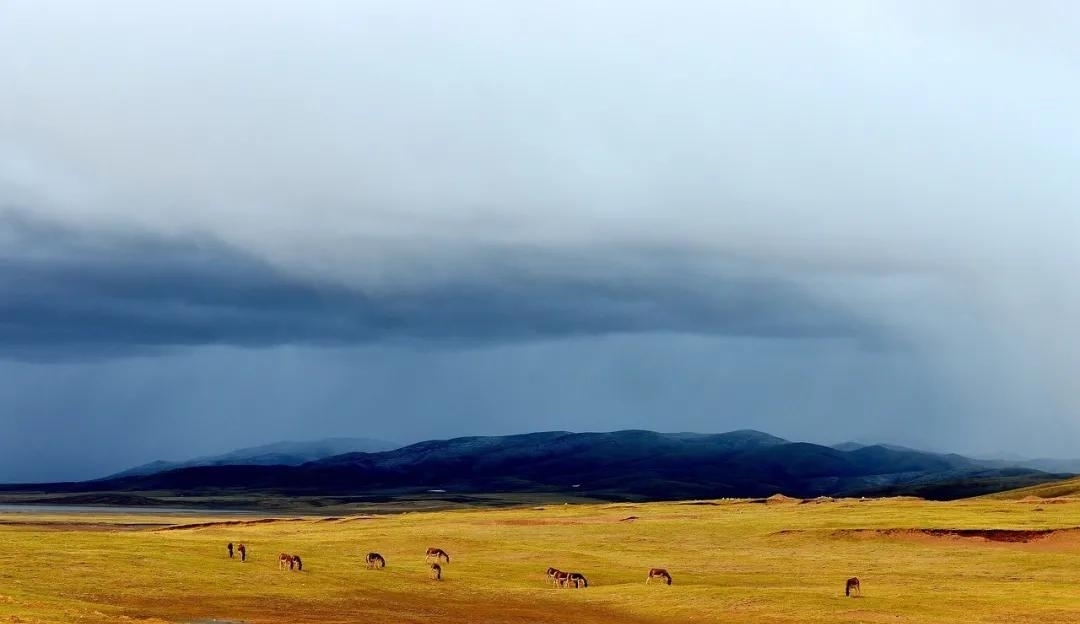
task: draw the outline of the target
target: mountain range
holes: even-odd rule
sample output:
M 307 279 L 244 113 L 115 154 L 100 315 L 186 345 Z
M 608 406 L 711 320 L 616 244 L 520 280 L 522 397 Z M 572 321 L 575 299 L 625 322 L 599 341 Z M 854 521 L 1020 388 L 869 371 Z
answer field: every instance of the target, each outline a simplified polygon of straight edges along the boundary
M 670 433 L 629 430 L 604 433 L 543 432 L 508 436 L 470 437 L 422 442 L 395 449 L 331 453 L 336 447 L 272 445 L 177 465 L 150 464 L 103 479 L 76 483 L 37 485 L 32 489 L 49 492 L 126 492 L 171 491 L 194 495 L 265 492 L 288 496 L 406 495 L 434 491 L 456 494 L 499 493 L 545 493 L 613 500 L 688 499 L 768 496 L 777 493 L 803 498 L 820 496 L 911 495 L 943 499 L 990 493 L 1048 482 L 1068 476 L 951 454 L 936 454 L 893 446 L 849 444 L 833 447 L 785 440 L 759 431 L 743 430 L 720 434 Z M 4 486 L 9 492 L 26 486 Z
M 200 466 L 253 465 L 269 466 L 274 465 L 297 466 L 308 462 L 346 453 L 359 452 L 379 452 L 391 450 L 402 445 L 386 441 L 364 438 L 330 438 L 308 442 L 282 442 L 239 449 L 223 454 L 178 462 L 160 460 L 137 466 L 106 477 L 105 480 L 125 477 L 150 475 L 176 469 Z

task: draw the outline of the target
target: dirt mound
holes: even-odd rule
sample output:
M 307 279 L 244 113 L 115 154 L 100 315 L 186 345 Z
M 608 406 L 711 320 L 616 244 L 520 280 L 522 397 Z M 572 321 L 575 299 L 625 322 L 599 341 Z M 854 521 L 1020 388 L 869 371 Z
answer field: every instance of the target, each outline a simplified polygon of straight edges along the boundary
M 820 496 L 815 498 L 802 500 L 799 504 L 817 504 L 830 503 L 837 502 L 835 498 L 827 496 Z
M 779 493 L 777 493 L 765 499 L 765 504 L 783 504 L 800 503 L 801 499 L 789 497 Z
M 1060 529 L 945 529 L 923 528 L 861 529 L 842 529 L 833 531 L 830 536 L 863 538 L 884 537 L 889 538 L 926 537 L 948 539 L 970 539 L 989 542 L 1028 543 L 1044 539 L 1056 535 L 1080 533 L 1080 526 Z

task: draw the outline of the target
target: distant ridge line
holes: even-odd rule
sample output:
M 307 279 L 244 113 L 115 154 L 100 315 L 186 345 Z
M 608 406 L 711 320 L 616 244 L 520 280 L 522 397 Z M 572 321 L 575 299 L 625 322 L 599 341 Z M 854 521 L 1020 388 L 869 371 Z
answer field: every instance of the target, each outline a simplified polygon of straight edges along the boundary
M 630 429 L 610 432 L 545 431 L 501 436 L 469 436 L 420 442 L 388 450 L 360 450 L 324 455 L 308 459 L 294 456 L 289 463 L 274 462 L 275 456 L 255 453 L 255 460 L 240 451 L 211 464 L 181 466 L 147 474 L 127 474 L 80 483 L 36 484 L 33 489 L 45 492 L 172 492 L 184 494 L 263 492 L 284 496 L 437 496 L 448 499 L 484 493 L 542 493 L 568 497 L 620 501 L 770 497 L 778 493 L 791 497 L 908 495 L 940 499 L 973 496 L 1044 483 L 1062 476 L 1031 469 L 971 459 L 959 455 L 930 453 L 886 445 L 854 446 L 849 449 L 786 440 L 751 428 L 716 434 L 670 433 Z M 14 492 L 29 486 L 8 485 L 0 489 Z

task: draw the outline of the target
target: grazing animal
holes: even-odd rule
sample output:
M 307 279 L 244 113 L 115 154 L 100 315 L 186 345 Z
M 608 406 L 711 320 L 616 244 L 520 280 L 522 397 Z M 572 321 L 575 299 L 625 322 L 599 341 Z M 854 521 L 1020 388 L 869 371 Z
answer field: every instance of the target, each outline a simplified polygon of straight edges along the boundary
M 383 568 L 387 565 L 384 557 L 378 553 L 374 552 L 369 552 L 366 557 L 367 569 Z
M 436 562 L 443 560 L 448 564 L 450 563 L 450 556 L 443 550 L 441 548 L 429 547 L 426 553 L 426 559 L 434 558 Z
M 558 570 L 553 568 L 549 568 L 549 575 L 551 578 L 555 587 L 568 587 L 569 573 Z
M 237 549 L 240 555 L 241 562 L 246 562 L 246 556 L 247 550 L 245 544 L 240 543 Z
M 576 572 L 568 573 L 567 584 L 572 583 L 574 584 L 575 588 L 588 588 L 588 583 L 585 577 L 580 573 Z
M 430 567 L 430 578 L 433 580 L 440 581 L 441 579 L 442 567 L 437 563 L 433 563 Z
M 859 579 L 857 577 L 853 577 L 846 580 L 845 593 L 846 596 L 851 596 L 853 591 L 857 593 L 861 597 L 861 588 Z
M 284 570 L 287 565 L 289 570 L 293 570 L 302 571 L 303 565 L 301 557 L 293 554 L 281 553 L 278 560 L 280 569 Z
M 232 542 L 229 542 L 227 546 L 228 555 L 230 559 L 234 557 L 234 546 Z
M 551 580 L 554 580 L 555 576 L 559 571 L 559 570 L 553 567 L 549 567 L 546 572 L 547 577 Z
M 648 573 L 646 584 L 650 583 L 652 579 L 656 578 L 664 580 L 668 586 L 672 584 L 672 578 L 666 569 L 655 568 L 651 568 Z

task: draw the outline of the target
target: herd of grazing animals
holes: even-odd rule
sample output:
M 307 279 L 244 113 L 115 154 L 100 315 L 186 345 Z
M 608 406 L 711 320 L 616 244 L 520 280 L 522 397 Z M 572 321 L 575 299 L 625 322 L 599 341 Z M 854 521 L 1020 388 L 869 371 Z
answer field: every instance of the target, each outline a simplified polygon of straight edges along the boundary
M 297 555 L 281 553 L 278 560 L 280 569 L 284 570 L 287 564 L 289 570 L 294 570 L 294 566 L 297 571 L 302 571 L 303 567 L 301 558 Z
M 547 570 L 547 576 L 552 580 L 555 587 L 561 587 L 568 588 L 572 583 L 575 588 L 584 588 L 588 587 L 588 581 L 581 573 L 575 572 L 564 572 L 550 566 Z
M 576 588 L 588 588 L 588 582 L 585 576 L 578 572 L 565 572 L 553 567 L 548 567 L 546 574 L 556 588 L 568 588 L 572 585 Z M 439 562 L 451 563 L 449 554 L 441 548 L 429 547 L 426 552 L 425 560 L 429 563 L 429 578 L 438 581 L 442 580 L 442 567 Z M 279 569 L 284 570 L 287 566 L 289 570 L 303 571 L 302 557 L 294 554 L 282 553 L 278 557 Z M 652 580 L 657 579 L 672 586 L 672 575 L 664 568 L 650 568 L 646 578 L 646 584 L 650 584 Z M 365 559 L 367 569 L 386 568 L 386 559 L 378 552 L 369 552 Z M 858 577 L 848 578 L 845 585 L 845 596 L 861 596 L 861 586 Z M 241 561 L 246 561 L 246 547 L 242 542 L 237 549 L 241 556 Z M 234 545 L 229 541 L 227 548 L 229 559 L 234 557 Z

